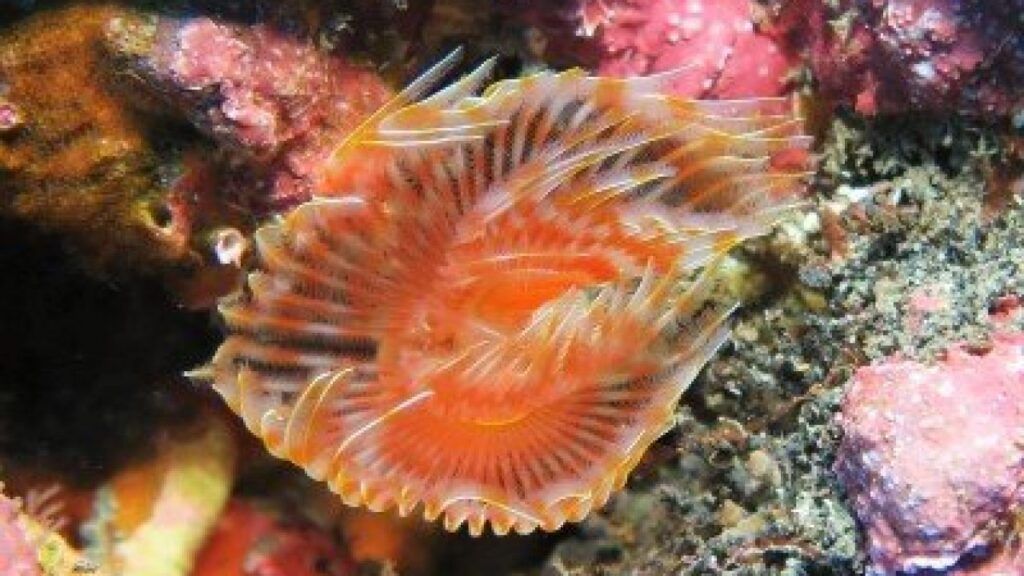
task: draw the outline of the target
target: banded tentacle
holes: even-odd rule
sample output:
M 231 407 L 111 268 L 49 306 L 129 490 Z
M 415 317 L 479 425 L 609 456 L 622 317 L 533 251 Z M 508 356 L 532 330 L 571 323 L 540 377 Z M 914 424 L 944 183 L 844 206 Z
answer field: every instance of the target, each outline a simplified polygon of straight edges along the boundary
M 421 505 L 427 519 L 442 516 L 449 530 L 467 523 L 471 533 L 552 530 L 603 504 L 669 422 L 679 396 L 727 336 L 727 318 L 736 305 L 715 288 L 716 262 L 739 241 L 764 233 L 785 213 L 800 205 L 808 142 L 784 99 L 719 102 L 684 101 L 659 92 L 672 75 L 630 80 L 595 79 L 576 71 L 499 82 L 475 96 L 491 64 L 427 98 L 423 94 L 452 64 L 447 60 L 411 85 L 343 142 L 323 176 L 323 194 L 255 235 L 261 263 L 242 294 L 220 306 L 229 335 L 204 374 L 274 454 L 299 464 L 313 477 L 325 481 L 349 504 L 410 512 Z

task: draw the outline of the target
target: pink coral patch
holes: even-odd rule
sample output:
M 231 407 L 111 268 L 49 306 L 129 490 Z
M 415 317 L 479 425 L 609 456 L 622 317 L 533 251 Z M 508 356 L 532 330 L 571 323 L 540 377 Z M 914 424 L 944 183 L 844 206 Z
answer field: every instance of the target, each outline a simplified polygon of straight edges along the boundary
M 0 494 L 0 574 L 7 576 L 37 576 L 41 575 L 34 548 L 19 520 L 20 507 L 18 503 Z
M 247 26 L 202 18 L 161 20 L 153 48 L 137 66 L 150 85 L 233 155 L 219 195 L 261 213 L 286 209 L 310 198 L 314 175 L 338 141 L 389 98 L 392 92 L 374 72 L 362 69 L 341 56 L 318 49 L 310 39 L 292 35 L 265 24 Z
M 672 84 L 672 91 L 682 96 L 728 98 L 778 95 L 784 93 L 786 76 L 791 63 L 771 39 L 754 29 L 748 0 L 712 2 L 662 0 L 655 2 L 622 2 L 619 10 L 633 15 L 634 19 L 622 17 L 609 23 L 601 39 L 606 50 L 599 67 L 600 73 L 626 76 L 647 74 L 689 66 L 688 71 Z
M 1024 8 L 1023 0 L 876 0 L 872 2 L 804 0 L 793 0 L 784 4 L 781 28 L 789 30 L 790 49 L 804 53 L 821 92 L 839 102 L 853 104 L 859 112 L 866 114 L 906 113 L 912 111 L 945 112 L 963 112 L 991 117 L 1013 114 L 1024 105 L 1020 87 L 1024 81 L 1024 35 L 1020 34 L 1018 16 Z
M 989 529 L 1006 520 L 1011 510 L 1021 505 L 1024 470 L 1024 332 L 996 336 L 988 352 L 974 354 L 962 346 L 952 346 L 944 360 L 931 367 L 917 362 L 892 359 L 858 370 L 844 400 L 840 422 L 845 433 L 835 468 L 865 529 L 869 556 L 879 573 L 928 569 L 948 569 L 974 556 L 984 557 L 999 544 L 999 531 Z
M 548 2 L 520 0 L 511 14 L 543 30 L 550 39 L 554 60 L 567 59 L 596 68 L 599 74 L 620 77 L 640 76 L 686 68 L 671 84 L 671 91 L 683 97 L 730 98 L 777 96 L 785 92 L 789 71 L 798 62 L 780 48 L 775 37 L 755 25 L 750 0 L 572 0 L 563 11 L 552 11 Z

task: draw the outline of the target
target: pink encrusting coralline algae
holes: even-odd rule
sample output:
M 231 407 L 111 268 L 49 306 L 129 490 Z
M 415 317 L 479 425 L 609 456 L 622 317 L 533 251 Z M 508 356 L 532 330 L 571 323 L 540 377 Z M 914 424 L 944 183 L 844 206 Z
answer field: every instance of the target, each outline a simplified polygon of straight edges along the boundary
M 783 93 L 802 67 L 811 70 L 816 90 L 833 102 L 854 105 L 860 113 L 961 112 L 996 118 L 1024 111 L 1024 22 L 1024 0 L 578 0 L 514 0 L 507 13 L 544 33 L 547 40 L 545 58 L 597 69 L 601 74 L 633 77 L 690 65 L 692 72 L 675 83 L 674 91 L 682 96 L 712 98 L 771 96 Z
M 24 121 L 23 114 L 16 105 L 6 100 L 0 95 L 0 134 L 11 131 L 21 126 Z
M 976 353 L 962 345 L 952 346 L 943 360 L 933 365 L 893 358 L 857 371 L 844 399 L 840 421 L 844 433 L 835 470 L 865 531 L 873 574 L 917 573 L 928 570 L 943 570 L 942 574 L 1024 574 L 1024 560 L 997 551 L 1005 540 L 1012 518 L 1024 501 L 1024 332 L 995 335 L 989 351 Z M 1007 563 L 1013 564 L 1012 573 L 1004 570 Z
M 757 26 L 749 0 L 572 0 L 553 13 L 548 2 L 518 0 L 515 4 L 527 22 L 545 32 L 554 51 L 571 51 L 581 64 L 593 67 L 602 75 L 621 77 L 640 76 L 685 67 L 689 70 L 675 79 L 670 87 L 675 94 L 687 97 L 726 98 L 776 96 L 785 92 L 788 75 L 797 62 L 781 49 L 775 38 Z
M 795 0 L 787 2 L 777 1 L 790 37 L 802 44 L 789 48 L 803 52 L 822 93 L 852 105 L 862 114 L 901 113 L 910 111 L 959 112 L 994 117 L 1012 114 L 1024 109 L 1024 21 L 1024 0 L 892 0 L 854 1 Z
M 21 525 L 20 514 L 20 506 L 18 502 L 10 499 L 0 493 L 0 574 L 7 576 L 41 576 L 35 548 L 32 544 L 28 535 Z M 4 486 L 0 482 L 0 492 Z
M 353 65 L 344 58 L 319 49 L 308 40 L 264 24 L 250 26 L 220 22 L 204 17 L 188 19 L 159 18 L 154 20 L 117 19 L 108 26 L 109 43 L 115 55 L 124 58 L 131 76 L 140 78 L 233 156 L 227 187 L 239 190 L 242 204 L 254 203 L 256 209 L 282 210 L 309 199 L 315 174 L 338 141 L 389 98 L 392 92 L 376 74 Z

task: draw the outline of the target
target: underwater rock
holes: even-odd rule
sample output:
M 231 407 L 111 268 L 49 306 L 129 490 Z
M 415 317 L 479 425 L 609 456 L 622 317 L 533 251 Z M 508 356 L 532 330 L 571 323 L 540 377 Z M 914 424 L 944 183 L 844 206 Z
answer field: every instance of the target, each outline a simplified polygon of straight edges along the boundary
M 45 517 L 45 505 L 42 516 L 33 516 L 41 512 L 32 509 L 31 495 L 28 506 L 23 507 L 19 500 L 8 498 L 3 494 L 4 484 L 0 481 L 0 574 L 7 576 L 66 576 L 70 575 L 95 576 L 108 576 L 109 572 L 85 559 L 81 553 L 69 545 L 57 531 L 58 527 L 51 524 L 53 518 Z
M 42 576 L 38 563 L 35 546 L 30 542 L 28 533 L 21 524 L 20 511 L 20 504 L 0 493 L 0 574 L 12 576 Z M 0 483 L 0 491 L 4 487 Z
M 101 565 L 122 576 L 189 576 L 197 553 L 216 522 L 228 498 L 234 479 L 235 448 L 234 439 L 226 425 L 215 417 L 209 417 L 204 429 L 194 437 L 177 439 L 165 443 L 151 461 L 121 470 L 97 494 L 94 516 L 86 528 L 90 553 Z
M 676 416 L 682 423 L 660 445 L 677 448 L 680 458 L 676 466 L 661 464 L 645 480 L 639 473 L 598 517 L 611 524 L 610 539 L 623 556 L 609 567 L 562 557 L 563 574 L 609 575 L 718 574 L 745 576 L 812 574 L 852 576 L 864 574 L 863 541 L 834 474 L 834 461 L 841 434 L 836 418 L 843 386 L 858 365 L 896 353 L 924 361 L 950 342 L 986 343 L 992 330 L 1024 330 L 1015 295 L 1024 294 L 1024 204 L 1012 198 L 999 216 L 987 222 L 980 217 L 983 192 L 979 158 L 998 153 L 984 130 L 957 118 L 946 122 L 854 118 L 844 112 L 834 119 L 823 146 L 818 178 L 831 183 L 819 187 L 817 201 L 824 207 L 833 202 L 848 206 L 842 223 L 849 247 L 843 259 L 831 260 L 824 238 L 810 234 L 809 247 L 818 254 L 786 266 L 758 267 L 771 278 L 771 290 L 739 310 L 730 345 L 718 353 L 688 391 Z M 767 451 L 779 465 L 783 482 L 776 489 L 748 492 L 744 478 L 754 450 Z M 774 239 L 782 228 L 765 242 L 747 243 L 739 255 L 761 254 L 762 262 L 777 262 Z M 762 519 L 760 529 L 736 530 Z M 917 294 L 942 297 L 939 304 Z M 1000 327 L 994 327 L 993 311 L 999 315 Z
M 7 132 L 11 132 L 22 125 L 24 121 L 23 114 L 19 108 L 14 104 L 1 97 L 0 98 L 0 134 Z
M 800 0 L 775 3 L 791 33 L 789 37 L 805 54 L 822 93 L 838 101 L 854 105 L 863 114 L 908 112 L 912 111 L 957 112 L 993 117 L 1010 116 L 1024 107 L 1024 21 L 1024 3 L 1020 0 L 893 0 L 824 2 L 819 0 Z
M 247 26 L 216 21 L 205 17 L 185 19 L 135 15 L 112 19 L 107 27 L 107 43 L 126 79 L 134 78 L 159 95 L 220 146 L 229 158 L 222 168 L 227 174 L 218 193 L 258 213 L 286 209 L 310 198 L 317 173 L 334 145 L 390 96 L 390 91 L 378 76 L 317 48 L 307 40 L 263 24 Z
M 823 208 L 840 210 L 839 224 L 846 237 L 847 255 L 829 266 L 811 263 L 804 272 L 806 277 L 823 273 L 821 278 L 830 288 L 831 316 L 826 330 L 863 359 L 858 364 L 881 360 L 897 353 L 906 358 L 929 361 L 955 341 L 982 345 L 994 330 L 991 315 L 1009 295 L 1024 294 L 1024 203 L 1012 197 L 997 217 L 985 218 L 985 190 L 981 182 L 984 155 L 1000 153 L 984 130 L 960 120 L 949 122 L 922 121 L 909 118 L 853 120 L 845 114 L 835 122 L 823 154 L 822 174 L 838 184 L 824 190 Z M 1010 315 L 1003 330 L 1024 330 L 1024 325 Z
M 156 169 L 160 161 L 148 140 L 150 127 L 127 109 L 108 88 L 101 44 L 105 22 L 124 11 L 112 6 L 87 4 L 44 11 L 0 31 L 0 214 L 60 237 L 66 248 L 75 253 L 83 267 L 102 274 L 130 269 L 143 272 L 162 271 L 187 265 L 196 258 L 185 239 L 167 224 L 163 185 Z
M 708 98 L 730 98 L 780 95 L 786 90 L 790 70 L 797 62 L 784 52 L 767 30 L 758 29 L 749 0 L 574 0 L 559 3 L 557 10 L 548 2 L 518 0 L 511 11 L 519 12 L 518 16 L 550 37 L 550 50 L 557 59 L 563 51 L 578 64 L 595 68 L 599 74 L 620 77 L 640 76 L 687 67 L 687 72 L 678 76 L 670 85 L 671 91 L 681 96 Z
M 348 576 L 356 573 L 354 563 L 328 534 L 314 526 L 284 521 L 246 501 L 235 499 L 229 503 L 196 559 L 191 576 Z
M 1009 522 L 1014 509 L 1024 504 L 1021 493 L 1024 469 L 1024 332 L 994 335 L 990 351 L 970 350 L 962 346 L 951 346 L 945 359 L 931 366 L 914 361 L 892 359 L 858 370 L 844 398 L 840 423 L 845 433 L 837 455 L 836 471 L 867 534 L 868 552 L 877 573 L 914 572 L 927 569 L 944 570 L 975 557 L 983 558 L 1002 543 L 1002 523 Z
M 621 0 L 608 3 L 598 21 L 589 25 L 597 27 L 596 39 L 602 49 L 597 71 L 603 74 L 625 77 L 648 74 L 685 67 L 693 69 L 672 84 L 671 89 L 679 95 L 695 97 L 728 98 L 780 95 L 785 91 L 789 70 L 795 63 L 782 52 L 774 39 L 755 28 L 749 0 L 686 1 L 668 0 Z M 602 4 L 602 0 L 582 0 L 587 4 Z

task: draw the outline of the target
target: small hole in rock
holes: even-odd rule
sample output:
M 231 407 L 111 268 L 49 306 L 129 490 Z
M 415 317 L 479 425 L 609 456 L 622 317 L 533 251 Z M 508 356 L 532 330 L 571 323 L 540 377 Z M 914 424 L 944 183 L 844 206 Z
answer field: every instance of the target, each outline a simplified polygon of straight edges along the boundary
M 171 224 L 172 218 L 172 213 L 169 207 L 162 202 L 157 202 L 150 204 L 149 209 L 150 216 L 156 225 L 162 228 Z

